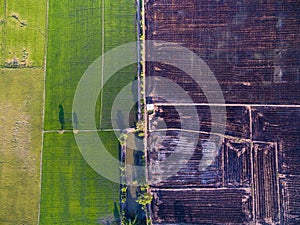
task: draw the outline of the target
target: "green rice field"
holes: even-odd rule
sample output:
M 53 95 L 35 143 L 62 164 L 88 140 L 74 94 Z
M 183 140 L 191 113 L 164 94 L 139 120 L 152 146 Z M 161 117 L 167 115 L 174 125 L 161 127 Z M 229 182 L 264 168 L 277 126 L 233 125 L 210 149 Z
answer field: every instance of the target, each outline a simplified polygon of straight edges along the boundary
M 54 133 L 46 133 L 44 141 L 43 162 L 42 194 L 41 201 L 41 211 L 40 224 L 102 224 L 99 221 L 107 219 L 111 222 L 117 220 L 115 213 L 118 209 L 119 199 L 119 185 L 115 183 L 111 182 L 97 174 L 85 161 L 82 157 L 74 139 L 73 133 L 66 133 L 62 134 Z M 118 142 L 115 138 L 113 132 L 104 132 L 99 134 L 102 140 L 106 145 L 110 152 L 114 157 L 118 158 Z
M 58 119 L 59 105 L 63 104 L 65 115 L 65 129 L 72 129 L 72 104 L 75 91 L 79 81 L 85 71 L 91 63 L 105 52 L 120 45 L 136 40 L 136 26 L 135 15 L 136 11 L 134 1 L 116 0 L 112 0 L 80 1 L 50 1 L 49 12 L 49 33 L 48 37 L 47 60 L 46 96 L 45 119 L 45 130 L 57 130 L 61 128 Z M 95 111 L 97 127 L 104 128 L 111 128 L 110 123 L 110 109 L 116 93 L 126 84 L 135 79 L 136 75 L 136 66 L 133 66 L 120 70 L 106 86 L 99 97 Z M 103 124 L 103 126 L 100 126 L 100 116 Z
M 49 9 L 47 55 L 45 116 L 44 127 L 46 132 L 44 136 L 42 186 L 40 224 L 114 224 L 118 222 L 119 194 L 119 184 L 113 183 L 99 175 L 85 162 L 76 144 L 72 130 L 72 106 L 74 94 L 79 81 L 85 71 L 92 62 L 107 51 L 120 45 L 136 40 L 136 26 L 135 15 L 136 11 L 134 1 L 101 0 L 91 1 L 76 0 L 71 2 L 65 1 L 50 1 Z M 110 108 L 116 94 L 128 83 L 136 78 L 136 66 L 132 65 L 121 70 L 113 76 L 99 95 L 95 115 L 98 128 L 111 128 L 110 121 Z M 113 131 L 103 131 L 99 134 L 107 149 L 118 159 L 119 144 Z M 59 105 L 63 105 L 65 123 L 63 135 L 56 132 L 62 128 L 59 119 Z M 90 140 L 92 145 L 94 140 Z

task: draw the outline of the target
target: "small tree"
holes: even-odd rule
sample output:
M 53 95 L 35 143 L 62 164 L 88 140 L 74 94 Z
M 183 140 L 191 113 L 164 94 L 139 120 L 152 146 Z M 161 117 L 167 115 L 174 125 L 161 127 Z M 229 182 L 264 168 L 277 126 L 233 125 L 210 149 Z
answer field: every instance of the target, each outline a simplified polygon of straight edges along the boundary
M 120 144 L 120 145 L 124 145 L 125 144 L 128 137 L 128 135 L 124 133 L 123 133 L 119 136 L 118 140 Z
M 144 132 L 145 121 L 143 120 L 139 120 L 136 124 L 136 130 L 139 131 Z
M 141 205 L 143 210 L 145 210 L 147 205 L 151 203 L 153 198 L 152 194 L 151 194 L 147 192 L 145 193 L 140 195 L 136 201 L 138 203 Z
M 139 120 L 136 124 L 136 132 L 138 132 L 138 136 L 142 137 L 144 136 L 145 122 L 144 120 Z
M 141 205 L 143 210 L 145 210 L 147 205 L 150 204 L 151 204 L 153 197 L 151 193 L 149 191 L 148 193 L 149 185 L 145 185 L 140 188 L 140 193 L 137 200 L 135 201 Z

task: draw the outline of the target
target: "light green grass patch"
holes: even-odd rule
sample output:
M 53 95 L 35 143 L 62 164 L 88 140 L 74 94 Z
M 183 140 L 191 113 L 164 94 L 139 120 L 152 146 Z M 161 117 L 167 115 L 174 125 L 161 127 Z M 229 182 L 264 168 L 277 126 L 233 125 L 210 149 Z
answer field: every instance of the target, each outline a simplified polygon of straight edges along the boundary
M 105 26 L 105 33 L 104 44 L 105 52 L 122 45 L 128 43 L 133 42 L 137 40 L 136 21 L 136 10 L 135 1 L 118 0 L 120 1 L 105 1 L 105 18 L 104 22 Z M 108 129 L 112 128 L 111 121 L 111 111 L 114 99 L 123 87 L 134 80 L 137 76 L 137 65 L 135 64 L 122 69 L 115 74 L 113 76 L 105 85 L 103 91 L 103 95 L 102 99 L 100 129 Z M 132 49 L 132 52 L 127 54 L 137 54 L 136 49 Z
M 39 199 L 40 169 L 40 154 L 42 147 L 42 113 L 43 91 L 43 69 L 0 69 L 0 88 L 1 92 L 0 99 L 0 192 L 0 225 L 30 224 L 37 224 Z
M 3 19 L 3 23 L 0 22 L 2 29 L 2 55 L 1 66 L 7 65 L 15 59 L 20 65 L 28 67 L 43 67 L 45 37 L 46 8 L 46 0 L 34 0 L 26 1 L 22 0 L 4 1 L 2 5 L 4 14 L 0 15 Z
M 45 130 L 61 129 L 58 117 L 59 110 L 58 105 L 63 104 L 65 115 L 65 129 L 72 129 L 72 106 L 74 94 L 79 81 L 84 72 L 95 59 L 101 55 L 102 49 L 102 39 L 101 35 L 102 19 L 102 5 L 101 0 L 89 1 L 71 1 L 63 0 L 59 1 L 50 1 L 49 16 L 49 35 L 47 61 L 46 97 Z M 96 117 L 99 122 L 99 104 Z
M 81 1 L 77 0 L 72 2 L 66 1 L 50 1 L 49 22 L 49 34 L 47 64 L 46 95 L 46 103 L 45 126 L 45 130 L 57 130 L 61 127 L 58 119 L 59 105 L 63 104 L 65 115 L 65 129 L 72 129 L 72 104 L 75 91 L 80 79 L 88 67 L 96 59 L 102 55 L 102 39 L 104 39 L 104 52 L 121 45 L 136 40 L 135 5 L 135 1 L 123 1 L 116 0 L 104 1 L 104 21 L 102 21 L 103 3 L 101 0 L 91 1 Z M 110 121 L 111 112 L 110 109 L 113 101 L 118 91 L 128 83 L 135 79 L 136 75 L 136 64 L 117 73 L 114 81 L 107 84 L 102 94 L 102 98 L 99 97 L 95 111 L 95 117 L 98 128 L 100 124 L 100 117 L 102 118 L 103 126 L 100 128 L 111 128 Z M 100 99 L 104 100 L 102 108 Z M 102 28 L 102 22 L 104 22 L 104 31 Z M 104 115 L 100 116 L 100 111 Z M 102 35 L 103 30 L 104 32 L 104 37 Z
M 76 224 L 80 225 L 87 224 L 97 224 L 102 219 L 107 218 L 111 222 L 115 220 L 114 214 L 119 202 L 119 184 L 114 183 L 107 180 L 96 173 L 84 160 L 76 144 L 73 133 L 66 133 L 62 134 L 54 133 L 46 133 L 44 141 L 43 162 L 42 190 L 41 207 L 41 213 L 40 224 Z M 99 134 L 107 148 L 114 157 L 118 158 L 118 153 L 119 149 L 118 142 L 112 132 L 104 132 Z

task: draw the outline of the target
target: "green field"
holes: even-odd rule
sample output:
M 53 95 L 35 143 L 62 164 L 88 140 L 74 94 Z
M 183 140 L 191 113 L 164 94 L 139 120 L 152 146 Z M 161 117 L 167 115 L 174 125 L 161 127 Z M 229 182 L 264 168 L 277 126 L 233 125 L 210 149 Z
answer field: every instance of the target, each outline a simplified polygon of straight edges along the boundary
M 1 33 L 0 44 L 1 44 L 0 67 L 6 66 L 15 59 L 18 64 L 28 67 L 42 67 L 44 60 L 45 33 L 46 11 L 46 0 L 32 0 L 28 1 L 20 0 L 0 0 L 1 7 L 0 14 L 0 29 Z
M 116 219 L 114 215 L 116 211 L 115 205 L 119 206 L 119 185 L 109 181 L 97 174 L 84 160 L 76 144 L 73 133 L 66 133 L 62 134 L 54 133 L 47 133 L 44 140 L 42 185 L 41 210 L 40 224 L 76 224 L 80 225 L 87 224 L 102 224 L 97 221 L 106 219 L 112 222 Z M 107 148 L 114 157 L 118 158 L 118 153 L 119 149 L 118 142 L 115 138 L 113 132 L 104 132 L 99 134 Z
M 77 85 L 86 68 L 100 55 L 102 43 L 101 33 L 102 21 L 102 12 L 101 1 L 64 1 L 50 1 L 49 10 L 49 20 L 47 58 L 46 100 L 45 126 L 45 130 L 60 129 L 59 119 L 58 121 L 59 104 L 63 105 L 65 113 L 66 129 L 72 128 L 71 123 L 71 116 L 73 96 Z
M 97 174 L 83 159 L 77 146 L 72 131 L 59 134 L 55 131 L 62 129 L 59 120 L 59 104 L 63 105 L 64 110 L 65 124 L 64 130 L 72 130 L 72 106 L 75 90 L 80 79 L 89 65 L 106 51 L 123 44 L 136 40 L 135 2 L 122 0 L 101 0 L 89 1 L 77 0 L 71 1 L 49 1 L 48 35 L 47 52 L 46 87 L 45 117 L 44 126 L 46 132 L 44 137 L 41 209 L 40 218 L 40 224 L 106 224 L 115 220 L 116 209 L 119 205 L 119 185 L 111 182 Z M 132 65 L 118 72 L 108 83 L 99 97 L 95 111 L 95 116 L 98 128 L 110 128 L 110 108 L 115 95 L 128 83 L 136 78 L 136 66 Z M 105 131 L 99 133 L 103 141 L 114 156 L 118 156 L 119 144 L 113 132 Z M 100 125 L 100 121 L 104 121 L 105 126 Z
M 135 16 L 136 16 L 136 9 L 134 3 L 135 1 L 118 0 L 110 1 L 106 0 L 105 3 L 105 41 L 104 46 L 105 52 L 110 50 L 123 44 L 135 41 L 137 36 Z M 111 117 L 111 110 L 113 101 L 116 96 L 120 91 L 127 84 L 135 79 L 137 74 L 137 65 L 132 65 L 118 71 L 105 85 L 102 93 L 101 114 L 100 129 L 108 129 L 112 128 L 110 119 Z M 133 53 L 137 49 L 132 49 Z
M 45 125 L 45 130 L 55 130 L 60 129 L 60 124 L 58 119 L 59 105 L 62 104 L 64 108 L 66 125 L 64 129 L 72 129 L 72 105 L 74 93 L 79 81 L 83 74 L 90 64 L 104 52 L 125 43 L 136 40 L 135 23 L 135 6 L 134 1 L 116 0 L 103 1 L 99 0 L 91 1 L 84 1 L 78 0 L 70 2 L 71 1 L 50 1 L 49 12 L 49 27 L 47 57 L 47 63 Z M 98 127 L 100 123 L 100 113 L 103 121 L 109 125 L 100 126 L 106 128 L 110 126 L 110 107 L 116 93 L 125 84 L 133 80 L 136 76 L 136 69 L 134 65 L 130 68 L 126 68 L 115 75 L 115 81 L 107 85 L 98 102 L 95 114 Z
M 30 224 L 37 224 L 38 217 L 40 174 L 40 154 L 42 147 L 42 113 L 43 91 L 43 69 L 0 69 L 0 88 L 1 92 L 0 99 L 0 191 L 0 225 Z

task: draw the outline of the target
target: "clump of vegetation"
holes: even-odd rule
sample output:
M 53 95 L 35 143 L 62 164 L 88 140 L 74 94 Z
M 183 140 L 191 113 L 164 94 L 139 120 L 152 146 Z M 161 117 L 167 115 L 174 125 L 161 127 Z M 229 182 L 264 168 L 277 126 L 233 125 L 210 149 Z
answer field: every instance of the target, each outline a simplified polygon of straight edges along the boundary
M 129 218 L 127 220 L 127 218 L 122 221 L 122 225 L 139 225 L 140 224 L 137 218 L 137 215 L 133 220 Z
M 127 199 L 126 200 L 127 186 L 123 186 L 121 189 L 121 202 L 124 203 L 125 203 Z
M 140 192 L 137 200 L 135 201 L 140 204 L 143 210 L 146 210 L 146 206 L 149 204 L 151 204 L 153 198 L 152 194 L 148 191 L 150 187 L 148 184 L 140 187 Z
M 18 16 L 17 14 L 12 14 L 12 18 L 16 19 L 20 24 L 21 27 L 27 26 L 27 23 L 25 21 L 21 21 Z
M 7 68 L 21 68 L 25 67 L 25 65 L 21 63 L 20 63 L 18 58 L 14 57 L 12 60 L 8 61 L 5 62 L 4 66 Z
M 22 61 L 21 59 L 22 64 L 26 65 L 27 63 L 27 59 L 28 61 L 29 54 L 26 49 L 23 49 L 22 52 L 23 53 L 22 56 Z
M 20 60 L 19 58 L 15 57 L 12 59 L 5 62 L 4 66 L 7 68 L 25 68 L 28 63 L 29 54 L 26 49 L 23 49 L 22 52 L 22 59 Z
M 144 135 L 145 121 L 143 120 L 139 120 L 136 124 L 136 132 L 138 132 L 138 136 L 140 137 L 144 137 Z
M 19 20 L 19 18 L 17 14 L 12 14 L 12 17 L 16 19 L 17 20 Z
M 125 145 L 126 141 L 128 137 L 129 136 L 125 133 L 123 133 L 119 136 L 118 140 L 120 144 L 121 145 Z

